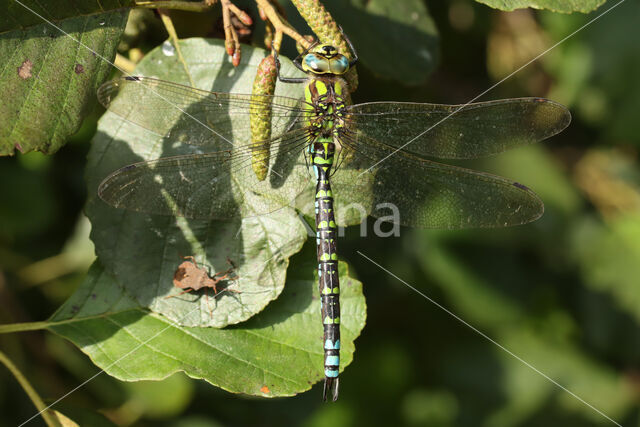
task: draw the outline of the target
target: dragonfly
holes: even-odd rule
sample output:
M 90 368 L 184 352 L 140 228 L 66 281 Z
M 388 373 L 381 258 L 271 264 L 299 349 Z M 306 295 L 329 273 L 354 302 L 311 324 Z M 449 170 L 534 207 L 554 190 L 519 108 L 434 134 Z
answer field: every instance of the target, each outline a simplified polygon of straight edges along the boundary
M 551 137 L 567 127 L 572 116 L 564 106 L 544 98 L 517 98 L 458 105 L 400 102 L 370 102 L 351 105 L 347 103 L 348 86 L 344 76 L 358 61 L 357 52 L 345 34 L 351 59 L 330 44 L 314 44 L 292 61 L 307 77 L 280 76 L 280 61 L 273 51 L 279 82 L 304 85 L 304 98 L 213 92 L 148 77 L 125 77 L 105 83 L 98 90 L 98 99 L 107 108 L 127 120 L 177 142 L 201 146 L 201 152 L 135 163 L 112 172 L 98 187 L 99 196 L 113 207 L 148 213 L 217 220 L 268 214 L 287 206 L 312 206 L 308 213 L 315 215 L 318 277 L 323 329 L 324 374 L 323 400 L 338 398 L 340 359 L 340 311 L 336 212 L 355 204 L 374 216 L 382 216 L 376 205 L 394 206 L 399 224 L 419 228 L 449 228 L 505 227 L 529 223 L 543 214 L 544 205 L 535 193 L 520 183 L 494 175 L 434 161 L 438 159 L 468 159 L 489 156 Z M 269 111 L 266 137 L 258 141 L 251 128 L 261 111 Z M 137 103 L 120 101 L 124 92 Z

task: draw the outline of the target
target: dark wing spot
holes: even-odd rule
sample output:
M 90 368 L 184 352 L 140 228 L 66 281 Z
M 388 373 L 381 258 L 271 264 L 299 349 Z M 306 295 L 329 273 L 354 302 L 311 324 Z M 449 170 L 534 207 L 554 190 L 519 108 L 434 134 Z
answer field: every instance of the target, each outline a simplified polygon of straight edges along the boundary
M 84 73 L 84 69 L 83 65 L 79 64 L 76 64 L 74 68 L 74 71 L 76 74 L 80 74 Z
M 127 76 L 126 75 L 125 80 L 134 81 L 140 81 L 140 77 L 136 76 Z

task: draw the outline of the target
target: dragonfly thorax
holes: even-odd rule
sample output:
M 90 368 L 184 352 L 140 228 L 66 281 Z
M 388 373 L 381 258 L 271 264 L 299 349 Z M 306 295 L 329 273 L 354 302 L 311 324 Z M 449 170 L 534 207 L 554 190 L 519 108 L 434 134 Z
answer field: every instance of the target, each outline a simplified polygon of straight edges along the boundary
M 344 126 L 344 114 L 345 102 L 342 95 L 344 82 L 340 79 L 332 78 L 324 78 L 322 79 L 314 79 L 309 82 L 305 88 L 305 99 L 307 103 L 308 113 L 308 122 L 314 135 L 328 137 L 337 132 L 340 128 Z

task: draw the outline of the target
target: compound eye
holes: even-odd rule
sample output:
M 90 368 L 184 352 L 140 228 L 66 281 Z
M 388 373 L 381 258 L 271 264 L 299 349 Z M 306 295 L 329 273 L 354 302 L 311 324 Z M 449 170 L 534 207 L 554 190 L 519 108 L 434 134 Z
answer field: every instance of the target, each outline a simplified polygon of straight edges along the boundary
M 324 58 L 318 56 L 314 54 L 307 54 L 304 58 L 303 63 L 309 71 L 319 74 L 325 73 L 329 71 L 329 62 Z
M 330 66 L 332 74 L 344 74 L 349 68 L 349 61 L 344 55 L 340 55 L 335 58 L 331 60 Z

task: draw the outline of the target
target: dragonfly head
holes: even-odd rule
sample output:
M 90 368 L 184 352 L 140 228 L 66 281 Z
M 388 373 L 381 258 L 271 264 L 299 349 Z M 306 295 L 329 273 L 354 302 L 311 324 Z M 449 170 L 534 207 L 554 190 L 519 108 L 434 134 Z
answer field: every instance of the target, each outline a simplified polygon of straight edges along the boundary
M 302 58 L 302 67 L 304 71 L 314 74 L 326 74 L 341 75 L 347 72 L 351 66 L 347 57 L 339 53 L 337 49 L 333 46 L 328 44 L 321 44 L 316 46 Z

